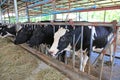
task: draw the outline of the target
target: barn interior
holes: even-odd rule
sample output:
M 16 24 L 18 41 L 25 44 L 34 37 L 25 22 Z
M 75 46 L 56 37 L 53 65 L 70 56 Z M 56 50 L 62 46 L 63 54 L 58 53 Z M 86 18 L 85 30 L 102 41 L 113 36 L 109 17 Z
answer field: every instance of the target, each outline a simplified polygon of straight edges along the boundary
M 74 61 L 70 61 L 73 59 L 68 60 L 69 64 L 63 63 L 53 58 L 48 55 L 41 55 L 45 53 L 46 52 L 41 50 L 42 54 L 38 52 L 38 48 L 35 47 L 31 49 L 31 48 L 26 47 L 26 44 L 20 45 L 18 45 L 22 47 L 25 49 L 19 48 L 20 47 L 14 45 L 7 39 L 0 39 L 0 53 L 2 53 L 0 59 L 0 67 L 1 65 L 0 72 L 0 79 L 7 80 L 85 80 L 89 79 L 92 80 L 97 80 L 95 79 L 102 80 L 120 80 L 120 68 L 119 70 L 120 64 L 120 28 L 119 30 L 120 22 L 120 14 L 119 16 L 120 10 L 120 0 L 0 0 L 0 23 L 9 25 L 16 24 L 50 24 L 54 25 L 58 24 L 59 25 L 64 24 L 64 25 L 68 24 L 73 25 L 70 23 L 63 22 L 59 23 L 53 22 L 45 23 L 40 22 L 43 21 L 47 21 L 45 20 L 56 21 L 67 21 L 72 20 L 75 26 L 76 25 L 90 25 L 94 26 L 99 25 L 103 25 L 107 26 L 111 25 L 116 28 L 115 29 L 115 35 L 113 43 L 115 43 L 114 49 L 115 51 L 113 57 L 115 57 L 112 64 L 106 63 L 105 62 L 109 60 L 110 56 L 108 47 L 109 45 L 105 48 L 108 48 L 104 50 L 108 51 L 107 52 L 104 57 L 102 63 L 101 61 L 97 63 L 95 67 L 93 65 L 89 65 L 91 66 L 91 71 L 89 74 L 89 66 L 86 67 L 88 67 L 85 72 L 83 72 L 79 71 L 79 59 L 77 56 L 76 61 L 74 66 Z M 98 53 L 91 53 L 91 57 L 90 62 L 93 63 L 99 55 Z M 88 21 L 91 23 L 83 23 L 79 22 L 82 20 Z M 9 56 L 10 49 L 11 50 L 13 50 L 11 55 L 13 55 L 14 56 Z M 38 69 L 39 63 L 43 64 L 43 66 Z M 17 67 L 17 59 L 19 62 L 19 57 L 21 60 L 19 64 L 18 62 L 19 67 L 18 65 Z M 26 59 L 23 55 L 27 57 L 31 59 Z M 16 61 L 15 64 L 11 62 L 13 58 L 13 62 Z M 28 66 L 22 64 L 27 64 L 26 60 L 27 62 L 28 60 Z M 53 68 L 49 67 L 49 69 L 48 66 L 51 66 L 55 68 Z M 38 72 L 41 70 L 43 70 L 43 72 Z M 32 55 L 28 53 L 33 53 L 33 55 Z M 23 78 L 22 75 L 26 75 Z M 36 67 L 38 71 L 37 70 L 35 73 Z M 27 70 L 27 66 L 29 70 L 31 71 Z M 20 53 L 21 54 L 16 54 L 16 53 Z M 5 57 L 3 56 L 8 56 L 9 57 Z M 18 77 L 13 77 L 13 76 L 17 76 Z M 8 63 L 7 65 L 7 61 L 9 61 Z M 47 65 L 47 69 L 45 66 Z M 45 67 L 45 69 L 41 68 Z M 58 71 L 54 70 L 57 69 Z M 31 74 L 34 73 L 34 75 Z M 115 25 L 114 23 L 115 20 Z M 27 50 L 28 52 L 25 51 Z M 40 59 L 41 61 L 38 60 Z M 33 64 L 30 63 L 32 62 Z M 112 72 L 112 77 L 111 75 Z

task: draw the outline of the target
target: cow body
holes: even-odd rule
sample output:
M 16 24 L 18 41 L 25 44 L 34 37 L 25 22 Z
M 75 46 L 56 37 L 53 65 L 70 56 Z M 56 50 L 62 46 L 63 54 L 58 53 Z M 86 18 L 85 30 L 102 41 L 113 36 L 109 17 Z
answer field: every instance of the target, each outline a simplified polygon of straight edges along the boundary
M 97 48 L 104 48 L 108 41 L 108 37 L 112 32 L 112 28 L 106 27 L 108 28 L 104 27 L 93 27 L 93 28 L 90 26 L 86 26 L 85 28 L 84 26 L 83 33 L 84 31 L 83 36 L 83 40 L 82 44 L 83 42 L 82 48 L 83 46 L 83 52 L 85 52 L 84 54 L 80 53 L 81 57 L 81 63 L 80 70 L 84 72 L 84 69 L 86 64 L 89 57 L 90 51 L 90 43 L 91 33 L 91 29 L 93 29 L 92 32 L 93 30 L 92 36 L 93 42 L 93 46 L 95 46 Z M 57 31 L 59 32 L 56 32 L 54 37 L 54 41 L 52 45 L 52 46 L 49 51 L 51 54 L 52 55 L 54 56 L 60 53 L 65 50 L 71 50 L 73 47 L 73 37 L 75 34 L 75 44 L 76 44 L 75 48 L 75 52 L 77 55 L 80 51 L 81 41 L 80 33 L 81 35 L 81 27 L 76 27 L 75 30 L 71 30 L 69 31 L 65 29 L 61 29 Z
M 10 25 L 6 26 L 8 25 L 4 25 L 0 27 L 0 33 L 2 38 L 9 36 L 15 36 L 17 31 L 16 30 L 16 25 L 12 25 L 8 26 Z
M 29 46 L 34 47 L 32 46 L 37 46 L 43 43 L 44 44 L 52 45 L 54 38 L 54 33 L 61 27 L 66 28 L 66 26 L 67 25 L 58 26 L 60 25 L 54 25 L 56 26 L 50 25 L 45 25 L 45 26 L 41 28 L 37 28 L 35 29 L 31 38 L 29 42 Z M 70 29 L 74 29 L 72 27 L 68 26 L 67 28 Z M 60 21 L 55 21 L 58 22 L 62 22 Z

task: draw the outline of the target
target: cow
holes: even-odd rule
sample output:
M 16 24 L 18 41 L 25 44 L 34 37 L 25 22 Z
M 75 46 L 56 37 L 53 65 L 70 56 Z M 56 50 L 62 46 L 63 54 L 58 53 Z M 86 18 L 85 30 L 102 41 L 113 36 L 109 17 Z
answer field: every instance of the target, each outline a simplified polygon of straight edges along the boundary
M 17 33 L 15 38 L 14 43 L 14 44 L 18 45 L 16 44 L 21 44 L 27 42 L 31 37 L 35 28 L 36 27 L 40 25 L 25 24 L 27 25 L 22 25 L 20 29 Z
M 76 55 L 80 54 L 82 56 L 81 58 L 80 71 L 83 71 L 84 73 L 84 69 L 89 58 L 90 54 L 90 43 L 91 29 L 93 29 L 92 32 L 93 47 L 98 48 L 100 48 L 102 50 L 105 46 L 107 43 L 109 39 L 109 36 L 112 35 L 113 35 L 113 29 L 109 27 L 100 27 L 102 26 L 97 27 L 93 27 L 93 28 L 90 26 L 84 26 L 83 33 L 84 31 L 83 36 L 83 40 L 82 44 L 83 42 L 82 48 L 83 46 L 83 55 L 82 53 L 78 53 L 80 52 L 81 40 L 81 28 L 80 26 L 76 26 L 74 30 L 70 30 L 62 28 L 61 28 L 55 33 L 54 37 L 54 41 L 50 49 L 49 48 L 49 52 L 52 56 L 56 56 L 64 51 L 71 51 L 69 50 L 73 49 L 73 35 L 75 35 L 75 54 L 78 54 Z
M 3 38 L 9 36 L 15 36 L 17 31 L 16 30 L 16 25 L 3 25 L 1 26 L 0 27 L 0 36 Z
M 54 34 L 60 27 L 72 29 L 74 28 L 70 27 L 70 25 L 66 26 L 67 25 L 60 25 L 62 26 L 57 25 L 53 25 L 49 24 L 50 25 L 45 25 L 44 27 L 40 28 L 39 27 L 35 29 L 31 38 L 29 41 L 29 45 L 30 47 L 37 46 L 43 43 L 44 44 L 52 45 L 54 38 Z M 66 22 L 64 21 L 53 21 L 56 22 Z
M 25 24 L 21 25 L 24 26 L 20 28 L 16 35 L 14 42 L 16 44 L 23 44 L 21 43 L 29 42 L 29 41 L 33 34 L 33 30 L 34 32 L 35 28 L 40 27 L 42 26 L 40 25 L 35 24 L 37 25 L 34 24 L 26 24 L 24 25 Z M 40 21 L 43 22 L 51 22 L 49 21 Z

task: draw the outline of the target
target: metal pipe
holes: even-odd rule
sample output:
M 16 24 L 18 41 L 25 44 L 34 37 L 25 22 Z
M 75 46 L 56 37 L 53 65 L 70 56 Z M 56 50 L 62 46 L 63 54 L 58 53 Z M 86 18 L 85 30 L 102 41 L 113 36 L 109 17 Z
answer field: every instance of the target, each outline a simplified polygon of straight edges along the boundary
M 7 11 L 9 22 L 10 24 L 10 20 L 9 9 Z
M 32 8 L 36 6 L 46 4 L 51 2 L 55 0 L 45 0 L 43 1 L 37 2 L 34 4 L 29 5 L 28 8 Z
M 89 56 L 89 61 L 88 70 L 88 74 L 90 74 L 90 65 L 91 61 L 90 63 L 91 59 L 91 55 L 93 50 L 92 51 L 93 41 L 93 34 L 94 36 L 93 29 L 93 25 L 91 29 L 91 30 L 90 43 L 90 49 L 89 53 L 90 51 Z
M 53 14 L 57 14 L 66 13 L 73 12 L 80 11 L 88 9 L 95 9 L 96 7 L 97 6 L 94 6 L 86 8 L 79 7 L 81 8 L 75 8 L 68 10 L 56 11 L 52 11 L 47 13 L 49 14 L 42 14 L 34 16 L 34 17 L 43 16 L 47 16 Z M 32 15 L 32 17 L 33 17 L 33 16 Z
M 19 20 L 18 15 L 17 3 L 17 0 L 14 0 L 14 5 L 16 18 L 16 22 L 17 24 Z
M 27 1 L 26 3 L 26 17 L 28 22 L 30 22 L 29 11 Z
M 1 2 L 0 6 L 1 6 L 8 0 L 5 0 Z
M 80 55 L 80 64 L 83 64 L 81 63 L 81 60 L 83 56 L 83 51 L 82 50 L 83 50 L 83 30 L 84 30 L 84 27 L 83 26 L 81 27 L 81 45 L 80 45 L 80 54 L 82 54 Z M 80 67 L 79 67 L 79 70 L 80 70 Z M 80 35 L 80 34 L 79 35 Z M 81 65 L 80 65 L 81 66 Z
M 0 5 L 0 23 L 2 23 L 2 10 Z

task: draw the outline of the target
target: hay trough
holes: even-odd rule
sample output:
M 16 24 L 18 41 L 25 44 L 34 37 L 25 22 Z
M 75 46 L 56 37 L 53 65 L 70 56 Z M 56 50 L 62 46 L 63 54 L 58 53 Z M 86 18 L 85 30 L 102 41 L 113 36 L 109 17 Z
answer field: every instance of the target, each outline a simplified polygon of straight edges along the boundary
M 59 72 L 53 68 L 50 67 L 44 63 L 34 56 L 30 54 L 25 50 L 20 47 L 15 45 L 10 41 L 7 39 L 0 39 L 0 80 L 70 80 L 67 78 Z

